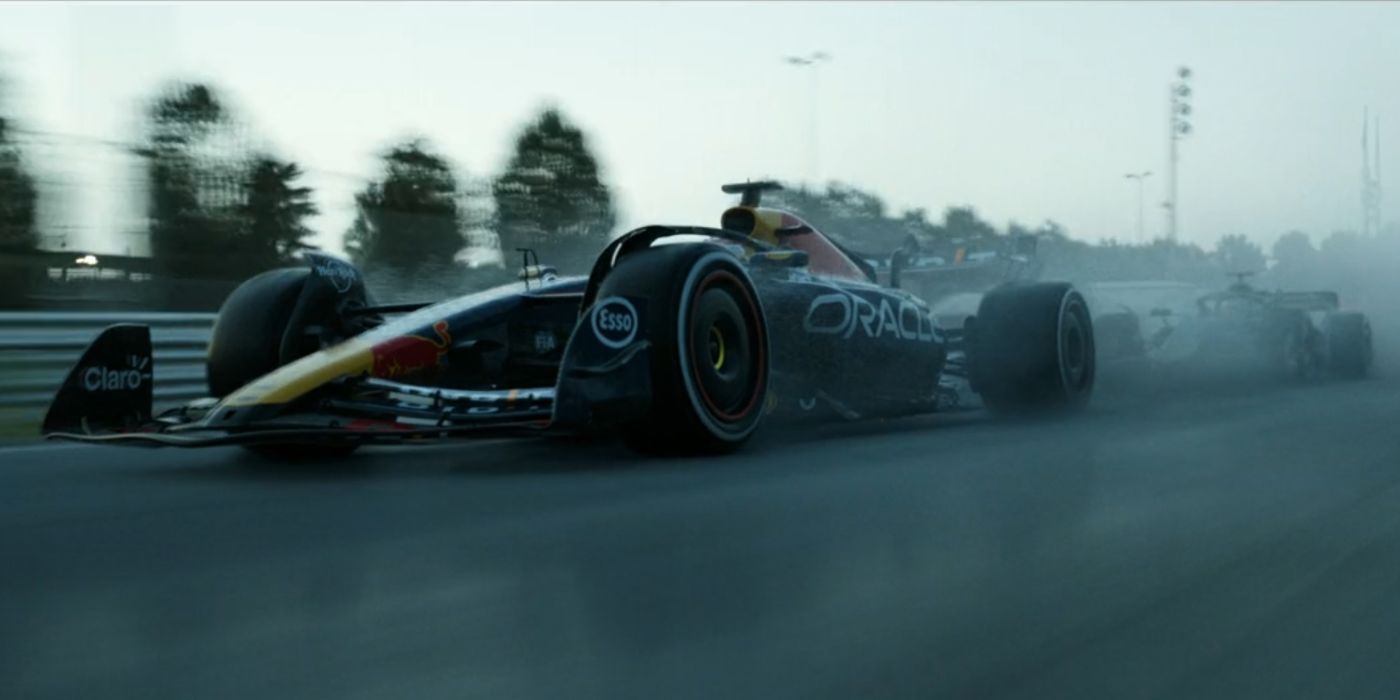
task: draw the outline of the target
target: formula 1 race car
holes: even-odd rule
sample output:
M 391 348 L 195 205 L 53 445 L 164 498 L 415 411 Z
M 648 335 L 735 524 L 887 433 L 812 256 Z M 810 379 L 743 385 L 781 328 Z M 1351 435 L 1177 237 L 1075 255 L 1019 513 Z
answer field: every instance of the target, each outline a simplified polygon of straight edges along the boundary
M 1367 316 L 1357 311 L 1341 311 L 1337 293 L 1328 291 L 1292 292 L 1258 290 L 1246 282 L 1250 273 L 1235 273 L 1236 282 L 1223 291 L 1203 292 L 1193 285 L 1174 283 L 1114 283 L 1093 285 L 1087 290 L 1093 312 L 1101 363 L 1108 369 L 1145 364 L 1157 369 L 1259 371 L 1283 378 L 1301 378 L 1326 374 L 1342 378 L 1364 378 L 1372 365 L 1372 332 Z M 1142 310 L 1122 301 L 1128 298 L 1151 299 L 1146 329 Z
M 238 444 L 266 454 L 333 456 L 364 444 L 500 433 L 612 433 L 645 453 L 706 453 L 730 450 L 750 437 L 769 415 L 850 419 L 976 407 L 960 398 L 968 388 L 996 411 L 1082 408 L 1094 387 L 1095 358 L 1091 320 L 1084 297 L 1065 283 L 1008 284 L 984 296 L 974 322 L 956 332 L 938 328 L 926 304 L 908 292 L 875 284 L 873 271 L 796 216 L 759 206 L 761 193 L 778 185 L 764 182 L 724 186 L 742 202 L 723 213 L 720 228 L 653 225 L 634 230 L 608 243 L 585 278 L 539 274 L 538 256 L 517 283 L 436 303 L 374 306 L 355 267 L 325 254 L 305 253 L 306 268 L 272 270 L 245 281 L 222 304 L 206 358 L 210 397 L 152 415 L 151 346 L 148 328 L 138 325 L 111 326 L 95 339 L 59 390 L 42 426 L 48 437 L 119 444 L 198 446 Z

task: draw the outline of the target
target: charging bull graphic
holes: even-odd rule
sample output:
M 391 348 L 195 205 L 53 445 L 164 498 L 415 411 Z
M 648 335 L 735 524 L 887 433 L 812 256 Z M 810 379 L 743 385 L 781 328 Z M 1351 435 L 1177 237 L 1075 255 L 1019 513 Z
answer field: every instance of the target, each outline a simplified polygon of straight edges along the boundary
M 432 327 L 437 339 L 431 339 L 414 335 L 399 336 L 377 344 L 372 348 L 373 360 L 371 374 L 377 377 L 392 379 L 427 371 L 434 371 L 441 366 L 443 358 L 449 350 L 451 342 L 447 321 L 437 321 Z

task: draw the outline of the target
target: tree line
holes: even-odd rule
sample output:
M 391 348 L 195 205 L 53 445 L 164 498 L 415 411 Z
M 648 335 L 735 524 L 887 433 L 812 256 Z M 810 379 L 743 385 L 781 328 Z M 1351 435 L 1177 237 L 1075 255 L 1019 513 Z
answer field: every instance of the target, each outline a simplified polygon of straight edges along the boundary
M 29 251 L 37 247 L 39 238 L 36 226 L 37 192 L 33 179 L 29 174 L 22 159 L 20 150 L 12 133 L 11 120 L 6 117 L 5 91 L 6 84 L 0 75 L 0 253 Z
M 415 280 L 464 279 L 463 253 L 472 243 L 498 246 L 504 265 L 490 281 L 504 279 L 513 269 L 517 249 L 535 249 L 543 261 L 567 272 L 585 272 L 597 251 L 617 232 L 614 200 L 585 134 L 556 107 L 545 108 L 521 125 L 505 170 L 490 178 L 469 179 L 426 138 L 416 137 L 391 144 L 380 153 L 378 170 L 354 196 L 355 218 L 343 238 L 346 253 L 371 276 L 393 281 L 391 287 L 411 286 Z M 266 269 L 292 264 L 313 233 L 307 221 L 319 213 L 302 165 L 254 145 L 253 128 L 211 84 L 172 81 L 151 98 L 144 108 L 142 133 L 130 151 L 141 158 L 152 264 L 164 277 L 237 280 Z M 1037 237 L 1046 273 L 1082 281 L 1173 279 L 1216 285 L 1228 272 L 1264 272 L 1270 281 L 1317 282 L 1337 278 L 1344 264 L 1366 264 L 1355 252 L 1376 245 L 1351 232 L 1335 232 L 1314 247 L 1308 235 L 1295 231 L 1280 237 L 1269 252 L 1238 233 L 1221 237 L 1213 249 L 1162 240 L 1136 246 L 1111 240 L 1096 244 L 1075 240 L 1056 221 L 1028 227 L 1013 221 L 1002 229 L 983 219 L 972 206 L 947 207 L 937 219 L 921 208 L 896 210 L 877 194 L 848 183 L 832 182 L 821 188 L 795 183 L 766 197 L 767 204 L 794 212 L 863 256 L 885 260 L 896 249 L 937 253 L 994 244 L 1011 236 Z M 4 101 L 4 84 L 0 81 L 0 253 L 22 253 L 39 247 L 38 194 Z
M 380 172 L 354 196 L 356 217 L 344 237 L 345 248 L 354 261 L 371 271 L 389 270 L 409 275 L 436 272 L 456 267 L 472 226 L 495 231 L 505 254 L 520 246 L 553 251 L 564 266 L 577 267 L 577 252 L 598 248 L 611 233 L 615 218 L 611 192 L 600 178 L 599 167 L 582 132 L 555 108 L 547 108 L 523 127 L 506 170 L 490 182 L 490 213 L 474 216 L 483 193 L 465 188 L 456 167 L 425 138 L 417 137 L 393 144 L 380 155 Z M 311 233 L 304 221 L 317 212 L 299 164 L 246 148 L 241 127 L 208 84 L 175 84 L 153 103 L 147 116 L 150 201 L 152 256 L 172 269 L 198 275 L 234 272 L 242 274 L 290 263 Z
M 616 218 L 612 196 L 583 132 L 555 107 L 543 109 L 522 127 L 508 165 L 485 189 L 465 187 L 457 169 L 426 138 L 413 138 L 389 145 L 381 154 L 379 172 L 354 195 L 355 219 L 343 239 L 348 254 L 368 270 L 390 270 L 409 275 L 457 268 L 471 228 L 495 232 L 505 258 L 517 248 L 534 248 L 558 266 L 577 270 L 591 261 L 583 256 L 601 247 L 612 233 Z M 167 276 L 197 278 L 241 278 L 260 271 L 292 263 L 313 233 L 307 223 L 318 211 L 302 165 L 252 145 L 250 125 L 231 110 L 215 86 L 177 81 L 166 86 L 146 104 L 140 141 L 129 150 L 142 159 L 151 257 L 156 270 Z M 0 115 L 0 251 L 23 252 L 38 249 L 40 237 L 36 222 L 38 194 L 7 120 Z

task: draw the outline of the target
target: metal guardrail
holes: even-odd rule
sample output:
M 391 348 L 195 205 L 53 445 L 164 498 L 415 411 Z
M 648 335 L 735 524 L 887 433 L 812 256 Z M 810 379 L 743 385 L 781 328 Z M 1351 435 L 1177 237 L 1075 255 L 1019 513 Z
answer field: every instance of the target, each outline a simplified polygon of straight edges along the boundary
M 154 390 L 157 403 L 192 398 L 207 395 L 205 368 L 206 349 L 215 317 L 213 313 L 119 313 L 0 312 L 0 408 L 39 408 L 47 405 L 71 368 L 89 344 L 103 328 L 115 323 L 140 323 L 151 327 L 154 362 Z

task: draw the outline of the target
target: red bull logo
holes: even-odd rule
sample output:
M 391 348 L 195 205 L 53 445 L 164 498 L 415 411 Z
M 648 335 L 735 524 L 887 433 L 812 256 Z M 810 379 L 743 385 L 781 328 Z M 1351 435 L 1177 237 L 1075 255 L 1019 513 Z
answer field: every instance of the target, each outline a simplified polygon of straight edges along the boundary
M 450 347 L 451 341 L 446 320 L 436 322 L 432 328 L 438 338 L 434 339 L 413 335 L 396 337 L 377 344 L 372 349 L 373 360 L 371 375 L 378 377 L 392 379 L 437 369 L 442 364 L 442 360 Z

